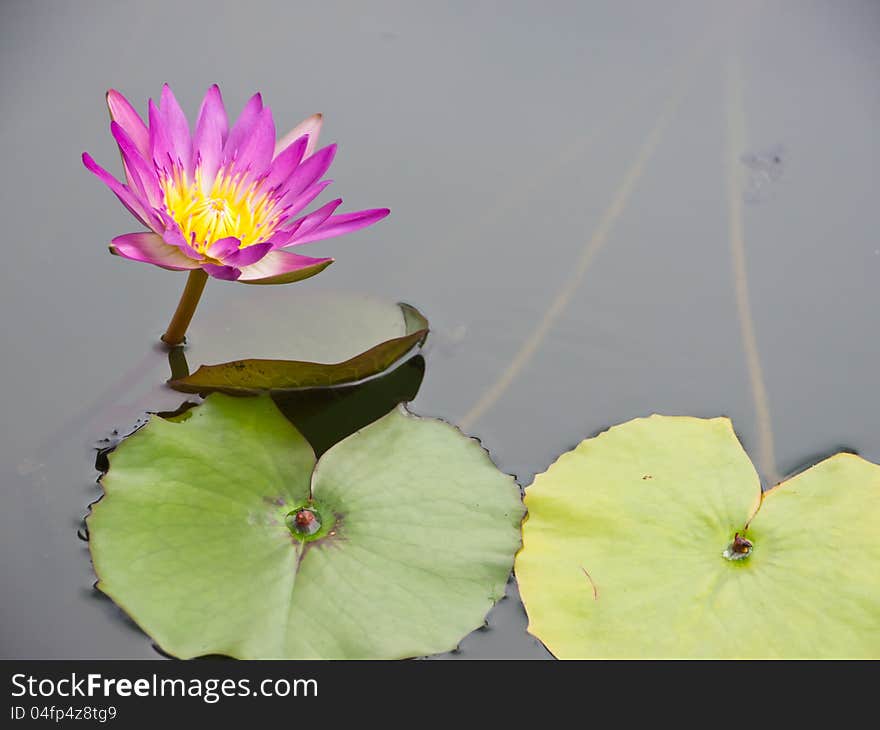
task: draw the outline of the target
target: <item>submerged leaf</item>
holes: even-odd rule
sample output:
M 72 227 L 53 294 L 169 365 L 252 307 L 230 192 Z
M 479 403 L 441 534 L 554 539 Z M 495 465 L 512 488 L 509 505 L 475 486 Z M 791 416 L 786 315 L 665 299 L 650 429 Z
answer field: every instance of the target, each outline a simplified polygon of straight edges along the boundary
M 619 425 L 564 454 L 526 490 L 527 517 L 515 568 L 531 631 L 558 657 L 878 657 L 880 649 L 880 467 L 850 454 L 836 455 L 761 495 L 758 477 L 727 420 L 653 416 Z
M 216 653 L 242 658 L 397 658 L 451 650 L 464 635 L 481 625 L 488 610 L 502 596 L 518 544 L 523 505 L 514 479 L 499 472 L 479 444 L 444 422 L 414 416 L 401 407 L 332 447 L 316 464 L 311 448 L 267 396 L 243 399 L 214 394 L 178 423 L 157 416 L 110 454 L 110 469 L 103 479 L 105 495 L 88 518 L 91 551 L 100 589 L 114 599 L 167 653 L 184 658 Z
M 329 364 L 299 361 L 264 359 L 245 359 L 214 365 L 203 365 L 193 374 L 169 381 L 170 388 L 187 393 L 201 393 L 220 392 L 245 395 L 261 392 L 336 386 L 361 381 L 385 371 L 423 343 L 428 333 L 428 322 L 418 310 L 408 304 L 400 304 L 407 334 L 383 342 L 343 362 Z

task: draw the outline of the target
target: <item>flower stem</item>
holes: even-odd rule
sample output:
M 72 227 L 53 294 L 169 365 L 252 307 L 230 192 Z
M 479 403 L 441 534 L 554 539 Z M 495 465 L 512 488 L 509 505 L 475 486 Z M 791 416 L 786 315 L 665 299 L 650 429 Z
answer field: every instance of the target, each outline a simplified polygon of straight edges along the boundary
M 181 344 L 184 340 L 186 331 L 191 321 L 209 276 L 201 268 L 190 270 L 185 287 L 175 312 L 165 332 L 160 339 L 171 347 Z

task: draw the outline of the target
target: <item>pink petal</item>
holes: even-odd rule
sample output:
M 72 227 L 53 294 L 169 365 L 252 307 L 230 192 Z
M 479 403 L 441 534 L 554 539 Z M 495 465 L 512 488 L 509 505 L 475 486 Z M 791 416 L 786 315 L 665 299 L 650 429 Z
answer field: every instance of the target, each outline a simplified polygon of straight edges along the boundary
M 201 106 L 196 125 L 196 129 L 193 141 L 194 159 L 194 164 L 200 167 L 201 182 L 203 189 L 209 189 L 215 179 L 222 161 L 222 154 L 224 142 L 228 131 L 228 121 L 219 88 L 215 84 L 207 92 Z
M 224 237 L 213 242 L 208 248 L 206 252 L 209 257 L 220 260 L 225 262 L 228 256 L 239 250 L 241 242 L 237 237 Z
M 293 142 L 274 158 L 268 173 L 262 184 L 264 190 L 278 187 L 287 180 L 301 162 L 309 141 L 306 136 L 301 136 Z
M 159 109 L 151 99 L 148 105 L 149 127 L 151 156 L 156 166 L 167 174 L 173 175 L 177 162 L 175 153 L 165 128 L 163 117 Z
M 309 232 L 302 233 L 302 228 L 295 233 L 289 245 L 298 245 L 350 233 L 373 224 L 387 216 L 391 211 L 386 208 L 360 211 L 332 216 L 324 221 L 321 225 Z
M 107 171 L 96 163 L 88 153 L 83 153 L 82 158 L 85 167 L 93 173 L 113 191 L 121 202 L 137 220 L 147 227 L 155 229 L 159 227 L 159 221 L 150 213 L 148 204 L 142 200 L 129 188 L 121 183 Z
M 261 243 L 253 244 L 239 249 L 223 259 L 224 263 L 240 268 L 254 264 L 264 258 L 273 248 L 273 244 L 269 242 L 263 242 Z
M 319 113 L 311 116 L 301 122 L 277 142 L 274 154 L 276 157 L 295 140 L 304 135 L 308 135 L 308 145 L 305 152 L 304 157 L 308 157 L 312 155 L 316 149 L 323 121 L 323 115 Z
M 295 282 L 317 274 L 333 262 L 332 258 L 318 259 L 299 255 L 284 251 L 275 250 L 268 253 L 259 262 L 242 268 L 239 282 L 253 284 L 278 284 Z
M 107 92 L 106 101 L 112 122 L 118 123 L 126 132 L 133 141 L 136 148 L 145 159 L 149 159 L 149 134 L 146 126 L 140 116 L 124 96 L 112 89 Z M 133 182 L 132 176 L 128 166 L 123 159 L 127 182 L 130 188 Z
M 299 165 L 287 181 L 285 185 L 283 204 L 286 205 L 322 177 L 330 167 L 336 152 L 336 145 L 332 144 L 320 150 Z
M 308 206 L 311 202 L 323 192 L 323 190 L 333 182 L 332 180 L 323 180 L 311 186 L 297 196 L 293 197 L 292 199 L 288 197 L 285 202 L 286 214 L 288 218 L 298 213 Z
M 201 127 L 208 124 L 219 130 L 222 142 L 225 142 L 228 134 L 228 121 L 225 107 L 220 90 L 217 84 L 213 84 L 207 91 L 200 107 L 196 126 L 197 130 Z
M 240 270 L 232 266 L 209 264 L 202 264 L 201 268 L 212 277 L 223 280 L 232 281 L 238 280 L 241 274 Z
M 163 240 L 167 244 L 178 248 L 184 255 L 193 260 L 200 261 L 204 258 L 200 252 L 193 248 L 183 235 L 177 223 L 170 216 L 166 215 L 164 221 L 166 228 L 162 233 Z
M 273 249 L 277 249 L 286 246 L 293 239 L 298 227 L 302 222 L 301 218 L 292 228 L 286 229 L 276 230 L 273 234 L 267 241 L 271 244 Z
M 238 152 L 231 166 L 231 171 L 243 173 L 247 171 L 252 179 L 260 178 L 269 167 L 272 160 L 275 138 L 275 127 L 271 112 L 268 107 L 264 107 L 258 115 L 246 139 L 240 144 Z
M 342 203 L 342 199 L 338 198 L 327 203 L 313 212 L 296 221 L 292 224 L 295 228 L 296 234 L 291 240 L 299 240 L 300 237 L 305 236 L 323 224 Z
M 162 86 L 160 112 L 164 125 L 165 133 L 170 144 L 174 160 L 180 163 L 183 169 L 192 177 L 192 141 L 188 122 L 185 115 L 167 83 Z
M 171 270 L 185 270 L 198 268 L 199 263 L 185 256 L 179 249 L 164 242 L 161 236 L 155 233 L 140 232 L 119 236 L 113 239 L 109 247 L 111 252 L 132 260 L 149 263 Z
M 111 120 L 117 122 L 126 132 L 133 142 L 139 152 L 144 159 L 150 159 L 150 146 L 148 129 L 138 113 L 123 95 L 114 89 L 110 89 L 107 93 L 106 98 Z
M 164 201 L 164 196 L 156 175 L 154 166 L 147 163 L 123 128 L 115 122 L 111 122 L 111 133 L 119 147 L 127 173 L 130 185 L 139 195 L 143 199 L 149 202 L 151 207 L 160 207 Z
M 232 266 L 238 268 L 256 263 L 266 255 L 273 247 L 271 243 L 265 242 L 250 245 L 242 248 L 240 239 L 233 237 L 226 237 L 213 242 L 209 247 L 206 252 L 209 257 L 220 261 L 225 265 Z
M 226 139 L 223 155 L 223 163 L 226 164 L 235 158 L 240 147 L 247 139 L 262 109 L 262 98 L 258 92 L 247 102 L 241 114 Z

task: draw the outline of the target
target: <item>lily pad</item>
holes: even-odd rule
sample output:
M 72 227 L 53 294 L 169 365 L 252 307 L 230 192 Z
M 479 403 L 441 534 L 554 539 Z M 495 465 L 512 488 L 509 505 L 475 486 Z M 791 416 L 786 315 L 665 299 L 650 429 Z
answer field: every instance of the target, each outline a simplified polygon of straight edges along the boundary
M 335 386 L 354 383 L 382 373 L 423 343 L 428 333 L 428 322 L 418 310 L 407 304 L 400 304 L 406 334 L 380 343 L 345 361 L 331 364 L 271 359 L 242 359 L 215 365 L 202 365 L 194 374 L 168 381 L 171 388 L 182 392 L 191 393 L 220 392 L 243 395 L 261 392 Z
M 502 596 L 518 545 L 523 507 L 514 479 L 499 472 L 480 445 L 445 422 L 418 417 L 401 407 L 334 446 L 316 464 L 312 448 L 266 395 L 240 399 L 216 393 L 175 421 L 156 416 L 109 455 L 109 470 L 103 479 L 105 493 L 88 518 L 91 551 L 99 587 L 127 612 L 168 654 L 184 658 L 216 653 L 241 658 L 400 658 L 446 651 L 483 622 L 487 611 Z
M 654 416 L 627 422 L 583 443 L 562 456 L 526 490 L 523 547 L 516 559 L 516 575 L 529 618 L 529 630 L 559 658 L 618 657 L 879 657 L 880 645 L 880 467 L 851 454 L 838 454 L 762 494 L 757 474 L 727 420 Z

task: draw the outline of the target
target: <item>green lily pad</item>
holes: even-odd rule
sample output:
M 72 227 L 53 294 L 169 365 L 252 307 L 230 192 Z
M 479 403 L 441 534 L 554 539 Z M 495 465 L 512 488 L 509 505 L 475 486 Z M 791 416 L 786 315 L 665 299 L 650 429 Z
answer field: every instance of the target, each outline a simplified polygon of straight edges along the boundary
M 87 519 L 97 584 L 170 655 L 186 658 L 215 653 L 241 658 L 398 658 L 452 650 L 463 636 L 481 625 L 488 610 L 502 596 L 518 545 L 523 507 L 514 479 L 499 472 L 480 445 L 443 421 L 417 417 L 401 407 L 334 446 L 316 463 L 311 447 L 267 396 L 238 398 L 215 394 L 174 421 L 156 416 L 109 455 L 109 470 L 102 480 L 105 494 Z
M 428 333 L 428 322 L 418 310 L 407 304 L 401 304 L 405 331 L 405 335 L 382 342 L 343 362 L 328 364 L 310 362 L 268 359 L 242 359 L 215 365 L 202 365 L 195 373 L 168 381 L 171 388 L 182 392 L 191 393 L 219 392 L 243 395 L 261 392 L 335 386 L 354 383 L 382 373 L 423 343 Z
M 622 657 L 879 657 L 880 645 L 880 467 L 851 454 L 838 454 L 762 494 L 757 474 L 727 420 L 654 416 L 627 422 L 583 443 L 563 455 L 527 489 L 523 547 L 516 559 L 516 575 L 529 618 L 529 630 L 559 658 Z

